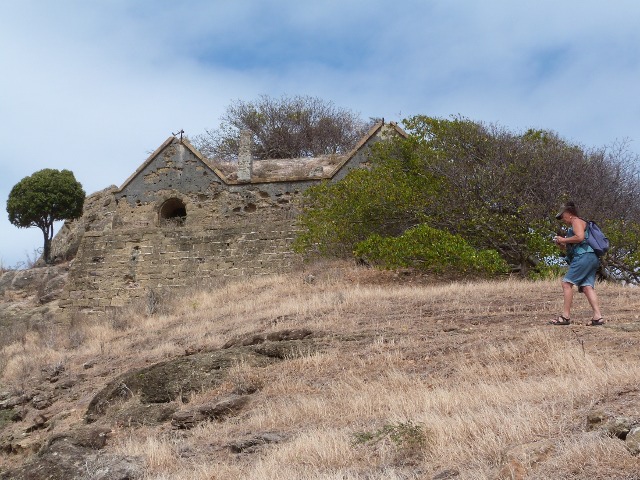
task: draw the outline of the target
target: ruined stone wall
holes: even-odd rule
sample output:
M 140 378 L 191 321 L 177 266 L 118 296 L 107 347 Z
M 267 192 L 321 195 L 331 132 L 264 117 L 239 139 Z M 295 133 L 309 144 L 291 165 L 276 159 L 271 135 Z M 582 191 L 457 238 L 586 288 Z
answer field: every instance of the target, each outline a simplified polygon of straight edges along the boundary
M 184 226 L 191 227 L 217 228 L 226 226 L 235 227 L 238 223 L 238 219 L 257 212 L 258 219 L 246 219 L 250 224 L 295 218 L 295 198 L 310 185 L 316 182 L 309 181 L 287 182 L 268 182 L 244 184 L 226 184 L 215 171 L 183 144 L 176 142 L 163 149 L 153 161 L 143 167 L 122 189 L 114 194 L 116 203 L 113 225 L 113 229 L 137 227 L 159 227 L 163 225 L 160 213 L 165 202 L 175 198 L 185 206 Z
M 302 189 L 298 186 L 289 186 L 283 184 L 274 189 L 269 186 L 250 185 L 245 187 L 213 188 L 209 195 L 186 193 L 176 190 L 159 190 L 150 203 L 137 203 L 133 205 L 124 198 L 118 199 L 113 220 L 113 229 L 161 227 L 168 221 L 161 218 L 160 212 L 165 202 L 177 198 L 184 206 L 186 216 L 179 222 L 186 227 L 218 228 L 227 226 L 234 227 L 239 221 L 252 223 L 269 222 L 284 219 L 294 219 L 297 214 L 296 202 Z M 255 219 L 249 217 L 260 217 Z
M 290 271 L 301 259 L 290 250 L 294 234 L 290 220 L 250 226 L 245 223 L 234 227 L 197 229 L 181 228 L 141 228 L 111 232 L 90 232 L 84 235 L 82 248 L 72 267 L 67 298 L 59 304 L 64 307 L 99 309 L 109 306 L 122 306 L 131 298 L 147 295 L 147 289 L 162 290 L 215 283 L 215 279 Z
M 118 190 L 116 186 L 111 186 L 107 188 L 89 195 L 84 201 L 83 214 L 79 219 L 65 222 L 52 241 L 51 248 L 51 258 L 56 262 L 63 262 L 71 259 L 76 256 L 82 237 L 86 231 L 96 231 L 111 230 L 113 223 L 113 217 L 115 213 L 116 203 L 114 193 Z
M 267 274 L 289 271 L 301 262 L 301 258 L 292 251 L 291 245 L 295 236 L 296 205 L 300 190 L 281 185 L 276 193 L 270 194 L 257 184 L 236 191 L 222 190 L 210 197 L 173 191 L 162 191 L 157 201 L 132 205 L 124 198 L 119 199 L 112 217 L 113 226 L 84 232 L 81 245 L 71 267 L 66 298 L 60 304 L 64 307 L 99 309 L 109 306 L 121 306 L 130 298 L 146 295 L 148 289 L 174 288 L 210 282 L 217 278 Z M 178 198 L 185 203 L 186 218 L 164 220 L 158 217 L 158 209 L 167 198 Z
M 149 289 L 181 288 L 200 283 L 213 283 L 219 278 L 266 274 L 289 271 L 301 262 L 301 258 L 292 251 L 299 194 L 312 183 L 308 182 L 285 182 L 239 185 L 227 185 L 189 150 L 180 144 L 172 144 L 163 150 L 120 190 L 105 192 L 97 202 L 107 207 L 108 215 L 96 215 L 94 223 L 80 222 L 84 230 L 78 252 L 71 266 L 66 294 L 59 304 L 64 307 L 94 309 L 124 305 L 129 299 L 146 295 Z M 163 218 L 161 212 L 167 201 L 180 203 L 184 215 L 177 218 Z M 86 214 L 95 215 L 89 209 Z
M 62 307 L 96 310 L 123 305 L 132 298 L 145 296 L 149 290 L 171 289 L 213 283 L 222 278 L 287 272 L 301 264 L 302 258 L 291 250 L 296 231 L 296 220 L 301 193 L 320 180 L 307 177 L 289 180 L 236 182 L 225 179 L 223 174 L 203 158 L 188 142 L 170 138 L 118 189 L 111 187 L 89 197 L 82 219 L 66 224 L 54 243 L 57 254 L 64 257 L 74 256 L 64 248 L 72 248 L 75 258 L 71 264 L 66 289 L 59 303 Z M 343 163 L 330 181 L 338 181 L 351 169 L 368 162 L 369 144 L 378 140 L 374 136 Z

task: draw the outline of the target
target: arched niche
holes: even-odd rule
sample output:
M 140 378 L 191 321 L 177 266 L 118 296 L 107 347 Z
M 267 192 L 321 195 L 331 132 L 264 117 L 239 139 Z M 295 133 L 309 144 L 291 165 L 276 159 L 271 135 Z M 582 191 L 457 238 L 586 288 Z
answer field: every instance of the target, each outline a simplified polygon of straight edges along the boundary
M 159 211 L 159 222 L 160 226 L 171 225 L 183 225 L 186 220 L 187 215 L 185 202 L 177 198 L 170 198 L 161 205 Z

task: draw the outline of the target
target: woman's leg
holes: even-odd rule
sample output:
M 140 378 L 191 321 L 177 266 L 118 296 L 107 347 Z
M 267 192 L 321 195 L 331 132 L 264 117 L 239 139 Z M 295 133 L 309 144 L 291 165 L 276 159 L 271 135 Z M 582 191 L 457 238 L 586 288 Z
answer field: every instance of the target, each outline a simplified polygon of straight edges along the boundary
M 593 319 L 597 320 L 602 318 L 602 315 L 600 311 L 599 303 L 598 298 L 595 291 L 593 287 L 589 286 L 584 286 L 582 288 L 585 295 L 593 311 Z
M 563 294 L 563 316 L 568 319 L 570 318 L 570 315 L 573 297 L 573 284 L 566 282 L 562 282 Z

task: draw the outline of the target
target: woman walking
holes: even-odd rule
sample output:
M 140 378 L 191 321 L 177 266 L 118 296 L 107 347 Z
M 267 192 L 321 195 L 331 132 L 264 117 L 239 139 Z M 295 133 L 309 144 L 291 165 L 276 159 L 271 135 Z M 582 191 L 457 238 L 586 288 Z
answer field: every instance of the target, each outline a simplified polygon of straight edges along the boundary
M 555 218 L 569 226 L 566 237 L 555 236 L 554 241 L 565 254 L 570 267 L 562 281 L 563 295 L 563 314 L 548 323 L 555 325 L 569 325 L 573 298 L 573 285 L 577 286 L 579 292 L 584 293 L 593 311 L 593 316 L 587 326 L 598 326 L 604 324 L 597 296 L 594 288 L 596 275 L 599 265 L 599 260 L 593 249 L 587 242 L 588 235 L 587 222 L 580 218 L 574 202 L 567 202 L 557 214 Z

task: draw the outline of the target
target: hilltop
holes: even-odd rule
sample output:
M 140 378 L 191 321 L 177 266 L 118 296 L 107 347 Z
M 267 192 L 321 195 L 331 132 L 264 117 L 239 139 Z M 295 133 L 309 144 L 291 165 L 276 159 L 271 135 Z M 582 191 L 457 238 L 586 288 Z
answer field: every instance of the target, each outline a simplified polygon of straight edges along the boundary
M 571 327 L 552 327 L 545 323 L 561 310 L 561 292 L 557 281 L 437 282 L 427 277 L 336 264 L 307 266 L 305 271 L 217 283 L 186 292 L 151 291 L 143 301 L 98 316 L 75 315 L 66 322 L 58 321 L 53 303 L 44 317 L 22 328 L 4 329 L 0 361 L 2 376 L 0 387 L 0 478 L 172 479 L 247 478 L 313 479 L 318 478 L 488 479 L 493 478 L 639 479 L 640 462 L 634 437 L 640 424 L 640 299 L 636 289 L 607 284 L 598 287 L 608 326 L 585 327 L 590 312 L 584 298 L 578 297 Z M 26 292 L 19 301 L 29 303 Z

